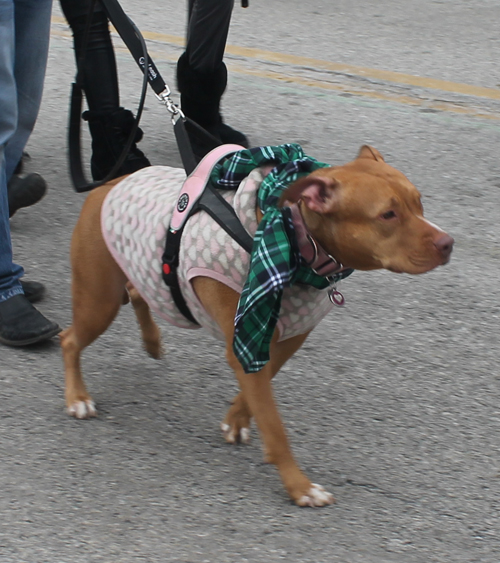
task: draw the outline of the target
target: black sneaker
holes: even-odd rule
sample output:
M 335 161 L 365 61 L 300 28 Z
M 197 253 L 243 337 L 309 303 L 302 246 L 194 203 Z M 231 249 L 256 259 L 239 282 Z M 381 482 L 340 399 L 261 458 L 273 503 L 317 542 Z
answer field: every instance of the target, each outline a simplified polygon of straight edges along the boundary
M 31 173 L 23 176 L 13 174 L 7 185 L 9 210 L 9 217 L 11 217 L 21 208 L 30 206 L 41 200 L 45 194 L 48 186 L 42 176 L 36 173 Z
M 20 280 L 21 285 L 23 289 L 24 294 L 30 303 L 34 303 L 40 301 L 43 297 L 45 293 L 45 289 L 44 285 L 38 282 L 30 281 L 26 281 Z
M 28 300 L 24 295 L 18 294 L 0 303 L 0 342 L 6 345 L 13 346 L 25 346 L 41 342 L 51 338 L 59 333 L 61 329 L 57 324 L 45 318 Z

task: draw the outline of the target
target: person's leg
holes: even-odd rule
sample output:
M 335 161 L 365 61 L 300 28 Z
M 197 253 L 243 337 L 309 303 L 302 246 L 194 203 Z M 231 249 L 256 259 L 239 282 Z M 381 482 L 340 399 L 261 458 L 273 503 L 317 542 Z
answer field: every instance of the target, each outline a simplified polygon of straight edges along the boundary
M 14 0 L 15 18 L 15 66 L 14 73 L 17 92 L 18 112 L 18 122 L 16 131 L 7 144 L 5 155 L 7 182 L 14 170 L 21 159 L 23 150 L 34 127 L 40 106 L 43 90 L 49 43 L 52 0 Z
M 194 71 L 206 74 L 215 72 L 221 65 L 224 54 L 234 2 L 234 0 L 189 0 L 189 15 L 186 50 L 189 65 Z
M 40 175 L 32 173 L 25 176 L 14 175 L 15 170 L 22 158 L 23 150 L 32 131 L 37 117 L 42 95 L 48 49 L 52 0 L 14 0 L 15 57 L 15 66 L 14 75 L 16 86 L 18 109 L 18 121 L 16 131 L 6 145 L 5 153 L 8 190 L 9 216 L 13 216 L 18 209 L 32 205 L 37 202 L 46 194 L 46 183 Z
M 220 102 L 227 85 L 227 71 L 223 58 L 233 6 L 235 0 L 189 0 L 188 9 L 188 25 L 186 50 L 180 57 L 177 67 L 177 83 L 181 96 L 181 108 L 185 115 L 203 127 L 223 143 L 236 143 L 248 147 L 248 140 L 245 135 L 223 123 L 220 113 Z M 195 151 L 200 156 L 210 148 L 192 139 Z
M 5 172 L 5 164 L 4 149 L 0 147 L 0 249 L 0 302 L 23 292 L 21 285 L 19 281 L 24 272 L 21 266 L 13 263 L 12 249 L 10 232 L 8 206 L 6 175 Z M 2 84 L 0 79 L 0 85 Z
M 9 221 L 9 211 L 7 191 L 7 182 L 5 148 L 15 132 L 18 120 L 17 98 L 16 87 L 13 70 L 14 66 L 14 38 L 15 34 L 14 21 L 14 0 L 0 0 L 0 105 L 1 109 L 0 114 L 0 301 L 3 301 L 17 294 L 22 294 L 22 289 L 18 279 L 23 275 L 23 268 L 13 263 Z
M 83 113 L 83 117 L 89 124 L 92 140 L 92 148 L 91 169 L 94 180 L 101 180 L 108 174 L 118 159 L 127 141 L 135 120 L 132 112 L 120 106 L 118 81 L 116 61 L 107 16 L 101 4 L 97 1 L 92 18 L 86 48 L 82 72 L 84 90 L 89 110 Z M 60 5 L 73 33 L 75 57 L 78 65 L 81 58 L 86 27 L 91 4 L 90 0 L 60 0 Z M 136 136 L 125 161 L 117 173 L 117 177 L 151 165 L 149 161 L 136 145 L 142 138 L 142 130 L 138 129 Z
M 98 112 L 113 111 L 119 107 L 119 87 L 117 73 L 117 68 L 114 50 L 109 30 L 108 18 L 101 4 L 96 2 L 89 30 L 83 67 L 83 80 L 86 99 L 89 110 Z M 77 64 L 79 64 L 82 52 L 84 37 L 91 4 L 91 0 L 60 0 L 60 6 L 72 30 L 75 59 Z
M 0 0 L 0 106 L 2 110 L 0 114 L 0 342 L 14 346 L 22 346 L 51 338 L 60 331 L 58 325 L 50 321 L 34 308 L 25 296 L 19 279 L 23 274 L 22 268 L 13 263 L 10 233 L 7 188 L 8 161 L 6 157 L 6 152 L 12 140 L 16 138 L 18 123 L 23 128 L 28 127 L 28 119 L 21 115 L 19 109 L 29 107 L 29 114 L 37 113 L 38 107 L 34 110 L 36 94 L 30 87 L 19 92 L 20 96 L 25 96 L 32 101 L 28 104 L 20 104 L 18 94 L 15 67 L 23 58 L 17 58 L 17 41 L 22 37 L 32 45 L 38 46 L 36 38 L 24 33 L 25 28 L 17 26 L 17 0 Z M 29 24 L 40 16 L 42 20 L 45 12 L 44 0 L 38 1 L 32 0 L 41 10 L 31 10 L 27 8 L 21 19 Z M 24 146 L 20 146 L 19 159 Z M 37 99 L 39 104 L 41 96 L 41 90 Z M 40 90 L 43 86 L 43 82 L 39 84 Z

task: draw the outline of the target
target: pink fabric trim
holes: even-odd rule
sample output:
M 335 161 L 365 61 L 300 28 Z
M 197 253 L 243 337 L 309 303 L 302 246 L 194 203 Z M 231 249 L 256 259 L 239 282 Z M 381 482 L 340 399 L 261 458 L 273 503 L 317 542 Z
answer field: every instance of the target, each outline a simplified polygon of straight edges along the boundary
M 243 286 L 238 285 L 231 279 L 223 274 L 218 273 L 206 268 L 200 268 L 194 267 L 189 270 L 187 276 L 187 280 L 191 281 L 193 278 L 201 276 L 211 278 L 227 286 L 231 289 L 240 294 L 243 288 Z
M 174 207 L 170 225 L 171 229 L 175 231 L 181 228 L 185 221 L 186 217 L 196 201 L 199 199 L 208 180 L 209 175 L 214 167 L 224 156 L 244 149 L 244 147 L 234 144 L 227 144 L 218 147 L 209 152 L 200 162 L 193 172 L 189 175 L 183 185 L 179 198 L 185 195 L 188 203 L 184 209 L 180 210 L 177 205 Z
M 243 288 L 243 286 L 237 284 L 230 278 L 224 275 L 205 268 L 191 268 L 187 275 L 187 279 L 190 283 L 196 277 L 207 277 L 219 282 L 227 286 L 240 295 Z M 280 341 L 283 333 L 284 327 L 278 318 L 277 327 Z M 204 308 L 201 302 L 193 289 L 191 300 L 195 299 L 200 307 Z

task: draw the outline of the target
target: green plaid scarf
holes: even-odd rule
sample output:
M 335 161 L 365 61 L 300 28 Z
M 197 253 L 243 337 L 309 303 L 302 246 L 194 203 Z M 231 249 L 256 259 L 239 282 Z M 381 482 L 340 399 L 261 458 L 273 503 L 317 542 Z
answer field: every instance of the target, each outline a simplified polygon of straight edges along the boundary
M 236 189 L 241 181 L 255 168 L 271 162 L 277 164 L 259 187 L 257 199 L 263 218 L 258 227 L 254 240 L 248 277 L 240 298 L 235 318 L 235 330 L 233 344 L 234 353 L 247 373 L 259 371 L 269 360 L 270 343 L 278 320 L 283 289 L 297 283 L 310 285 L 318 289 L 325 289 L 330 285 L 327 279 L 314 273 L 311 268 L 304 264 L 299 252 L 289 208 L 277 208 L 277 203 L 283 191 L 297 179 L 317 169 L 330 166 L 305 155 L 299 144 L 287 144 L 278 146 L 267 146 L 239 151 L 217 165 L 212 172 L 210 180 L 217 189 Z M 346 270 L 335 277 L 333 281 L 347 277 L 353 270 Z

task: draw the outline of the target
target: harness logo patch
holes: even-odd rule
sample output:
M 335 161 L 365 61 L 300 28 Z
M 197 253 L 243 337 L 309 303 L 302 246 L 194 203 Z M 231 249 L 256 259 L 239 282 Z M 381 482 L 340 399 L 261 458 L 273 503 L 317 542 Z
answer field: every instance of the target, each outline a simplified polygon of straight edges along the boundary
M 182 193 L 178 200 L 177 206 L 177 210 L 180 212 L 184 212 L 187 207 L 189 202 L 189 197 L 187 193 Z

